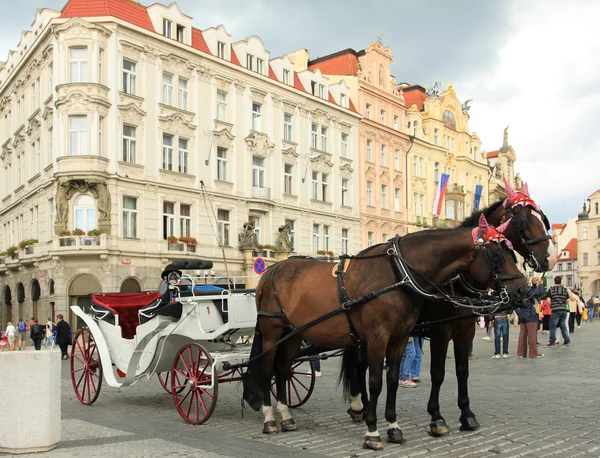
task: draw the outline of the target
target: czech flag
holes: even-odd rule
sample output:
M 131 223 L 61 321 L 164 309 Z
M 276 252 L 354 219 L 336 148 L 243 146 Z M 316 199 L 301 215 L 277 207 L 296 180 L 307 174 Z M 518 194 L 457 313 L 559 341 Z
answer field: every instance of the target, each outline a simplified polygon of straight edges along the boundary
M 440 217 L 442 210 L 442 206 L 447 187 L 449 178 L 449 174 L 442 173 L 438 188 L 435 197 L 433 207 L 433 212 L 436 216 Z

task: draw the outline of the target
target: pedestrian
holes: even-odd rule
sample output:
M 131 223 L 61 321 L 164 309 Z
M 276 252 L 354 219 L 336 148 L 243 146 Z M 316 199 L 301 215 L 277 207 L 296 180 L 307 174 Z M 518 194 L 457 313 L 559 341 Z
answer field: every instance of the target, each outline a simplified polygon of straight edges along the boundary
M 486 334 L 483 338 L 483 340 L 491 340 L 491 336 L 492 328 L 491 323 L 493 320 L 492 316 L 488 314 L 484 318 L 484 323 Z
M 5 333 L 7 337 L 9 348 L 12 351 L 16 350 L 15 349 L 15 339 L 17 331 L 10 321 L 7 323 L 7 327 Z
M 526 358 L 529 352 L 529 358 L 544 357 L 544 354 L 540 354 L 537 349 L 537 332 L 538 314 L 536 311 L 534 300 L 530 300 L 528 304 L 517 310 L 517 314 L 519 318 L 520 331 L 518 341 L 517 354 L 519 358 Z
M 34 318 L 34 324 L 30 328 L 30 337 L 34 344 L 35 350 L 38 351 L 41 349 L 41 343 L 44 338 L 45 332 L 45 326 L 38 324 L 38 320 Z
M 21 317 L 17 325 L 18 335 L 18 346 L 19 350 L 24 350 L 25 346 L 26 333 L 27 329 L 28 329 L 27 324 Z
M 580 301 L 576 293 L 574 291 L 574 298 L 569 298 L 567 301 L 567 305 L 569 309 L 568 326 L 570 335 L 575 332 L 575 323 L 577 323 L 577 328 L 580 329 L 581 317 L 584 306 Z
M 501 357 L 506 358 L 511 358 L 508 350 L 509 340 L 509 316 L 506 314 L 502 315 L 498 315 L 494 316 L 494 323 L 495 345 L 495 352 L 493 356 L 496 359 Z M 502 340 L 502 354 L 500 350 L 501 338 Z
M 550 319 L 552 311 L 549 303 L 546 296 L 544 297 L 541 302 L 542 325 L 542 329 L 541 333 L 544 334 L 550 330 Z
M 4 351 L 7 344 L 8 338 L 2 331 L 0 327 L 0 347 L 2 347 L 2 351 Z
M 587 318 L 588 323 L 592 323 L 593 322 L 594 314 L 594 297 L 592 294 L 586 303 L 586 307 L 588 314 L 588 320 Z
M 32 317 L 31 318 L 27 324 L 27 330 L 31 330 L 32 327 L 35 323 L 35 319 L 36 318 Z M 30 339 L 31 341 L 31 346 L 34 346 L 34 343 L 32 339 Z
M 415 355 L 410 371 L 411 378 L 414 383 L 420 383 L 420 374 L 422 359 L 423 351 L 424 337 L 418 336 L 413 338 L 413 343 L 415 351 Z
M 69 359 L 68 350 L 68 346 L 72 344 L 72 338 L 71 329 L 69 325 L 63 318 L 63 314 L 58 314 L 57 319 L 55 335 L 55 342 L 59 345 L 62 354 L 61 359 L 65 360 Z
M 51 349 L 53 349 L 55 344 L 54 339 L 55 324 L 52 322 L 50 318 L 48 318 L 47 321 L 45 328 L 45 345 L 46 349 L 49 345 L 51 345 Z
M 401 360 L 399 376 L 399 380 L 398 384 L 402 387 L 416 387 L 417 385 L 412 379 L 410 375 L 410 371 L 412 367 L 413 362 L 415 358 L 415 347 L 412 336 L 410 337 Z
M 554 278 L 554 285 L 550 288 L 548 301 L 550 305 L 552 312 L 550 320 L 550 338 L 547 346 L 552 346 L 558 343 L 556 336 L 556 328 L 559 327 L 563 338 L 563 345 L 570 345 L 570 339 L 566 323 L 568 313 L 567 308 L 567 299 L 576 297 L 570 290 L 562 285 L 562 276 L 558 276 Z

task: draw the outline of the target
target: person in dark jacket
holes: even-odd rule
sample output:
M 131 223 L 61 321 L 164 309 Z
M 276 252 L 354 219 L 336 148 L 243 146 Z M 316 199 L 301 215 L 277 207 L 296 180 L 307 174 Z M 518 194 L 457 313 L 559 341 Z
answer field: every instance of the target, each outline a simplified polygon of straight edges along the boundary
M 34 318 L 33 321 L 34 325 L 30 326 L 30 337 L 34 344 L 35 350 L 41 350 L 41 343 L 44 337 L 44 331 L 45 329 L 43 325 L 38 324 L 38 320 Z
M 539 279 L 534 278 L 528 292 L 528 296 L 527 304 L 516 311 L 519 318 L 520 332 L 518 341 L 517 354 L 519 358 L 527 357 L 528 352 L 527 349 L 529 347 L 529 358 L 543 357 L 545 354 L 540 354 L 537 350 L 537 342 L 538 314 L 535 307 L 536 300 L 541 297 L 544 292 L 544 288 Z
M 69 325 L 63 318 L 63 314 L 57 314 L 56 334 L 55 339 L 61 350 L 63 360 L 69 359 L 68 351 L 68 347 L 71 343 L 71 329 Z

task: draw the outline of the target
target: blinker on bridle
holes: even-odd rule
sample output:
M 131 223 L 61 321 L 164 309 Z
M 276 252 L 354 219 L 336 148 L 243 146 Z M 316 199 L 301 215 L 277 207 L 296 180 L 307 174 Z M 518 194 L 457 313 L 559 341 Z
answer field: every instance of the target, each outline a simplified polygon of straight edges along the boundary
M 516 216 L 513 211 L 514 207 L 513 203 L 508 203 L 508 212 L 503 216 L 502 221 L 503 222 L 508 219 L 510 219 L 519 237 L 521 243 L 527 252 L 528 255 L 525 260 L 530 267 L 534 270 L 541 267 L 530 246 L 551 239 L 551 236 L 547 233 L 538 237 L 530 239 L 525 238 L 524 232 L 530 225 L 527 215 L 524 210 L 528 204 L 522 206 L 523 210 Z M 541 215 L 545 222 L 544 223 L 546 227 L 548 226 L 547 219 L 540 208 Z

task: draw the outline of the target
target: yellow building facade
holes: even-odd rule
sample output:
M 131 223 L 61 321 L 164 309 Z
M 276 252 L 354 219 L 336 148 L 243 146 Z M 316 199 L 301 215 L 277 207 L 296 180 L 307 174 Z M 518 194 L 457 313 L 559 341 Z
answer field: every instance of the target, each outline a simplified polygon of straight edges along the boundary
M 588 199 L 588 209 L 584 208 L 582 212 L 578 215 L 577 223 L 577 247 L 578 265 L 577 272 L 580 280 L 581 290 L 585 301 L 592 295 L 600 297 L 600 189 L 592 194 Z

